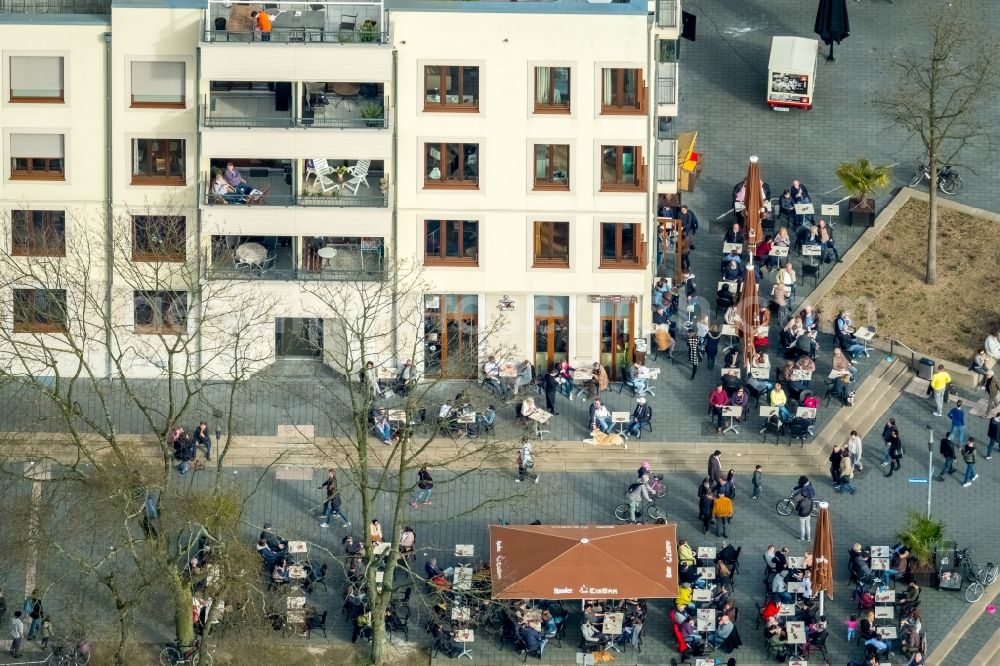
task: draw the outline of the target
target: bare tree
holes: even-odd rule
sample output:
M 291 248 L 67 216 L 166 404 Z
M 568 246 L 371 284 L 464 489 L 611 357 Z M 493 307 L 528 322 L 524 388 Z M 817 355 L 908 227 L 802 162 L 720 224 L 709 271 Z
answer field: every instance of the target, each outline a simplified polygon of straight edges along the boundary
M 121 639 L 115 663 L 125 663 L 126 616 L 137 604 L 121 572 L 152 577 L 149 584 L 168 594 L 177 638 L 183 646 L 194 643 L 191 579 L 186 572 L 191 551 L 202 552 L 208 540 L 232 552 L 243 503 L 220 474 L 235 432 L 239 430 L 236 405 L 250 380 L 269 358 L 273 300 L 243 281 L 208 279 L 202 268 L 198 235 L 177 214 L 126 215 L 112 221 L 111 245 L 85 229 L 103 229 L 104 221 L 73 219 L 74 234 L 39 235 L 38 226 L 24 226 L 17 218 L 0 220 L 0 235 L 20 241 L 12 253 L 0 252 L 0 389 L 25 409 L 8 417 L 7 435 L 0 443 L 0 456 L 8 470 L 29 451 L 33 459 L 59 466 L 59 473 L 45 483 L 97 487 L 124 501 L 106 504 L 95 515 L 117 527 L 103 536 L 110 552 L 85 554 L 61 541 L 63 556 L 107 587 L 120 611 Z M 217 443 L 213 481 L 205 485 L 185 484 L 172 472 L 174 428 L 199 415 L 208 405 L 225 424 L 225 439 Z M 113 288 L 110 308 L 104 294 L 110 280 Z M 51 543 L 39 529 L 37 543 Z M 155 529 L 157 520 L 168 529 Z
M 996 107 L 998 84 L 1000 80 L 1000 35 L 988 25 L 982 5 L 972 0 L 953 0 L 947 3 L 937 3 L 923 22 L 928 38 L 910 41 L 919 45 L 891 59 L 896 80 L 886 86 L 890 93 L 875 100 L 875 104 L 891 120 L 919 139 L 924 147 L 929 167 L 929 222 L 927 252 L 926 284 L 935 284 L 937 280 L 937 236 L 938 232 L 937 185 L 940 166 L 953 164 L 968 146 L 979 143 L 989 146 L 991 126 L 984 112 Z

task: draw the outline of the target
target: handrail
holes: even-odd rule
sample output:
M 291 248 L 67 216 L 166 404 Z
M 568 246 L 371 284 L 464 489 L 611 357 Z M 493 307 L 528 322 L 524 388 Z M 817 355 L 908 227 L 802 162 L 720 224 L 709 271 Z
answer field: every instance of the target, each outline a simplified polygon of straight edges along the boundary
M 895 357 L 894 347 L 898 344 L 900 346 L 911 352 L 911 358 L 909 366 L 912 371 L 916 371 L 915 364 L 915 357 L 918 352 L 899 340 L 891 337 L 886 337 L 886 339 L 890 344 L 890 348 L 889 352 L 891 356 Z

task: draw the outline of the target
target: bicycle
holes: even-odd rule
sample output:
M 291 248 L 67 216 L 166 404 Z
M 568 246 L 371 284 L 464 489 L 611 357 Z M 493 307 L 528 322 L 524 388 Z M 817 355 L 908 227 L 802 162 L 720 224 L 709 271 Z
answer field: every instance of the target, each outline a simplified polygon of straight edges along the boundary
M 786 516 L 791 515 L 797 506 L 796 495 L 793 494 L 777 502 L 776 507 L 777 512 L 779 515 Z M 818 517 L 819 513 L 819 499 L 813 498 L 811 514 L 812 517 Z
M 42 663 L 47 664 L 51 663 L 54 666 L 84 666 L 90 662 L 91 652 L 90 643 L 84 640 L 67 642 L 61 641 L 55 641 L 50 644 L 51 652 Z M 70 645 L 72 645 L 72 650 L 70 650 Z
M 658 519 L 666 517 L 666 513 L 661 507 L 657 506 L 654 499 L 648 503 L 644 510 L 641 506 L 636 512 L 636 521 L 637 523 L 644 513 L 650 520 L 655 521 Z M 627 502 L 617 506 L 614 511 L 614 516 L 618 521 L 626 523 L 633 522 L 630 517 L 630 504 Z
M 943 193 L 949 195 L 955 195 L 961 190 L 963 183 L 961 178 L 957 172 L 949 165 L 939 167 L 937 187 Z M 925 180 L 930 180 L 930 170 L 929 165 L 923 163 L 919 163 L 914 174 L 909 183 L 909 187 L 915 187 Z
M 657 498 L 662 498 L 668 494 L 667 488 L 663 482 L 663 475 L 655 474 L 652 476 L 649 484 L 651 495 Z
M 213 657 L 209 652 L 203 655 L 199 652 L 200 648 L 200 640 L 196 639 L 194 645 L 182 648 L 176 640 L 171 643 L 166 644 L 166 647 L 160 652 L 159 659 L 161 666 L 177 666 L 190 664 L 192 666 L 212 666 L 213 662 Z
M 982 597 L 985 587 L 995 582 L 1000 572 L 1000 566 L 988 561 L 985 569 L 976 563 L 972 557 L 973 550 L 970 546 L 961 550 L 955 549 L 954 554 L 956 565 L 961 567 L 963 578 L 969 582 L 965 595 L 967 602 L 973 603 Z

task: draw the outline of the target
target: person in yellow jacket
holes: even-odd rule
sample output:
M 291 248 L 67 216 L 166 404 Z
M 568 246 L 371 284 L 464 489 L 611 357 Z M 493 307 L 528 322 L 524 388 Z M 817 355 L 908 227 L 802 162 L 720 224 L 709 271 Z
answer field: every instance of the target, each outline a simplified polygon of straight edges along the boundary
M 682 611 L 686 610 L 688 606 L 692 605 L 693 601 L 693 593 L 691 585 L 688 583 L 682 583 L 678 590 L 678 594 L 675 601 L 676 607 L 677 609 Z
M 720 493 L 720 495 L 713 501 L 712 514 L 716 521 L 716 535 L 720 537 L 728 537 L 727 531 L 727 527 L 733 515 L 734 511 L 732 501 L 730 498 Z
M 696 558 L 693 550 L 689 543 L 684 539 L 680 539 L 678 542 L 678 557 L 681 564 L 686 564 L 693 567 L 696 563 Z

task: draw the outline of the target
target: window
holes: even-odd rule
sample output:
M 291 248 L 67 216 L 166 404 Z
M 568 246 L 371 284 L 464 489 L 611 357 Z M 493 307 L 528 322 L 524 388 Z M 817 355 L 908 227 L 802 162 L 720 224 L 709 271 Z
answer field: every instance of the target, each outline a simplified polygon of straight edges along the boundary
M 9 60 L 9 101 L 15 103 L 64 103 L 64 71 L 63 58 L 56 56 L 11 56 Z
M 601 249 L 600 264 L 601 268 L 612 267 L 640 268 L 644 266 L 645 246 L 642 240 L 641 225 L 637 223 L 602 223 L 600 231 L 601 235 Z
M 478 111 L 479 66 L 425 66 L 425 111 Z
M 478 221 L 434 220 L 425 220 L 425 264 L 436 265 L 451 265 L 478 266 Z
M 542 113 L 570 113 L 570 67 L 535 67 L 535 112 Z
M 452 188 L 467 188 L 474 189 L 478 188 L 478 144 L 438 143 L 427 143 L 425 147 L 425 187 Z
M 181 139 L 135 139 L 132 141 L 133 161 L 132 184 L 141 185 L 185 185 L 185 141 Z
M 11 172 L 10 179 L 15 180 L 65 180 L 64 167 L 64 143 L 62 134 L 12 134 L 10 136 Z
M 15 289 L 13 293 L 14 297 L 14 325 L 13 329 L 15 333 L 57 333 L 66 332 L 67 314 L 66 290 L 22 289 Z
M 534 226 L 534 267 L 569 267 L 569 240 L 570 226 L 568 222 L 535 221 Z
M 131 108 L 185 108 L 185 64 L 181 62 L 135 61 L 131 62 Z
M 680 39 L 675 39 L 671 40 L 661 39 L 658 42 L 658 62 L 678 62 L 680 55 Z
M 134 291 L 134 316 L 135 322 L 134 333 L 139 334 L 157 334 L 180 335 L 186 333 L 187 301 L 187 293 L 182 291 Z
M 645 176 L 642 164 L 641 146 L 602 146 L 601 191 L 617 191 L 640 190 L 644 188 Z
M 186 220 L 184 216 L 133 216 L 133 247 L 132 260 L 142 262 L 156 261 L 161 262 L 182 262 L 186 255 Z
M 535 190 L 544 189 L 551 189 L 568 190 L 570 186 L 569 181 L 569 145 L 558 145 L 548 144 L 546 145 L 535 145 L 535 167 L 534 186 Z
M 12 223 L 12 256 L 65 256 L 65 211 L 37 210 L 14 210 L 11 215 Z
M 621 113 L 645 113 L 645 92 L 641 70 L 637 69 L 605 68 L 602 72 L 602 113 L 608 114 Z
M 435 377 L 476 378 L 479 366 L 478 311 L 478 297 L 474 295 L 428 295 L 424 296 L 424 372 L 426 376 Z

